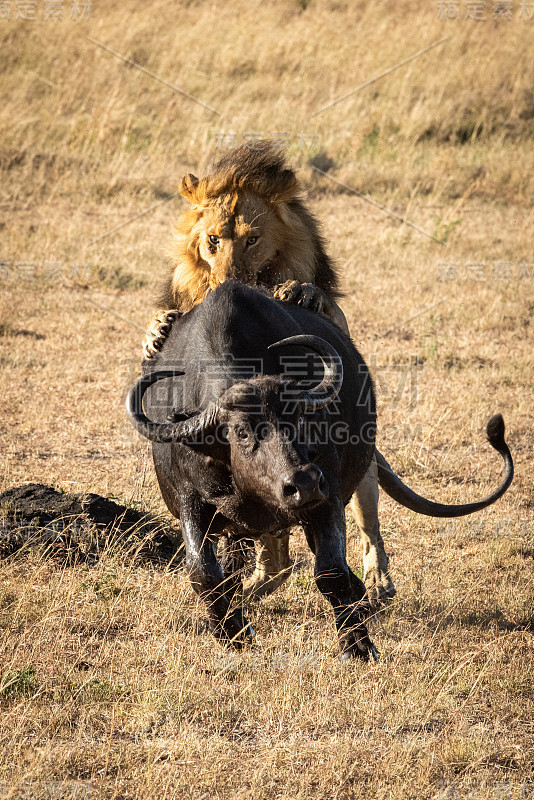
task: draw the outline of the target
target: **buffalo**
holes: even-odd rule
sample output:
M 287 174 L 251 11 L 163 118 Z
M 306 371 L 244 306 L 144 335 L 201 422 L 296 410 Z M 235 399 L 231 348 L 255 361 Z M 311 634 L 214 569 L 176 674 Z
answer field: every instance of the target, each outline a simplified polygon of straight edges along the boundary
M 143 376 L 129 391 L 126 409 L 135 428 L 153 443 L 153 459 L 161 493 L 170 512 L 181 521 L 188 573 L 194 589 L 206 603 L 211 632 L 219 639 L 240 648 L 255 635 L 238 600 L 239 573 L 222 568 L 217 558 L 217 542 L 222 535 L 234 540 L 259 538 L 264 534 L 285 535 L 292 526 L 301 525 L 315 560 L 314 576 L 319 589 L 333 607 L 342 659 L 378 657 L 364 622 L 369 609 L 364 583 L 350 570 L 346 558 L 345 507 L 376 453 L 380 486 L 397 501 L 418 512 L 435 516 L 460 516 L 487 507 L 505 492 L 513 478 L 513 462 L 504 438 L 504 424 L 500 414 L 491 419 L 487 428 L 489 442 L 505 461 L 505 476 L 499 488 L 481 501 L 455 506 L 433 503 L 407 488 L 375 449 L 376 406 L 372 380 L 364 360 L 348 336 L 324 316 L 294 305 L 275 300 L 267 293 L 230 280 L 208 295 L 204 302 L 176 320 L 159 355 L 143 363 Z

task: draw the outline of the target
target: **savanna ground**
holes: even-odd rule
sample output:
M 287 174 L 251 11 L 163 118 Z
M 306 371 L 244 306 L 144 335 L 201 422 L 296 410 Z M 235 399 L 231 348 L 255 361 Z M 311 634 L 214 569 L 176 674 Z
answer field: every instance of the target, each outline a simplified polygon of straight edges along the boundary
M 125 543 L 106 550 L 96 566 L 62 565 L 36 551 L 23 552 L 0 565 L 2 797 L 181 798 L 521 798 L 533 796 L 534 522 L 531 487 L 534 276 L 533 229 L 534 172 L 531 4 L 486 2 L 482 20 L 465 19 L 468 4 L 460 0 L 457 20 L 441 20 L 439 3 L 283 1 L 93 3 L 89 15 L 65 0 L 62 20 L 44 0 L 34 7 L 35 20 L 18 20 L 15 0 L 0 20 L 3 103 L 0 111 L 1 229 L 2 490 L 33 480 L 67 491 L 98 492 L 144 510 L 163 511 L 145 443 L 129 428 L 123 409 L 124 393 L 139 369 L 140 342 L 166 262 L 171 223 L 183 205 L 175 190 L 182 173 L 201 170 L 211 155 L 254 134 L 282 138 L 342 272 L 345 310 L 356 342 L 372 366 L 379 394 L 379 448 L 415 489 L 442 501 L 461 502 L 483 495 L 499 482 L 500 461 L 485 442 L 484 425 L 491 413 L 503 412 L 516 465 L 515 483 L 499 504 L 471 518 L 442 522 L 414 515 L 383 496 L 380 516 L 398 596 L 369 623 L 382 657 L 378 664 L 340 667 L 331 615 L 313 584 L 311 560 L 300 534 L 294 535 L 295 573 L 281 590 L 250 608 L 257 643 L 247 654 L 224 653 L 203 629 L 202 615 L 182 570 L 138 564 Z M 443 37 L 448 40 L 314 117 L 321 108 Z M 91 37 L 217 110 L 220 116 L 101 48 Z M 416 224 L 433 239 L 361 200 L 350 186 Z M 349 561 L 360 565 L 358 536 L 349 520 Z

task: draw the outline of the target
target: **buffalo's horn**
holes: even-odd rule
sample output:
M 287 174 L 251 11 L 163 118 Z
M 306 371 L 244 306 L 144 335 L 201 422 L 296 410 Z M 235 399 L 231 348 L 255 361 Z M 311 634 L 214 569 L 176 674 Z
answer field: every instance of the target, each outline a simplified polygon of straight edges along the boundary
M 136 430 L 148 439 L 157 443 L 180 442 L 185 443 L 196 440 L 201 433 L 217 424 L 218 407 L 216 403 L 210 403 L 206 409 L 198 414 L 177 422 L 161 423 L 152 422 L 145 414 L 143 410 L 143 398 L 148 388 L 158 381 L 167 378 L 182 376 L 184 372 L 173 370 L 175 371 L 157 371 L 140 378 L 128 393 L 126 400 L 126 409 L 130 419 Z
M 333 401 L 340 391 L 343 380 L 343 367 L 341 359 L 335 348 L 322 338 L 312 335 L 296 335 L 284 339 L 270 345 L 269 349 L 291 346 L 302 346 L 310 349 L 320 357 L 323 363 L 324 371 L 323 379 L 315 388 L 307 390 L 303 389 L 299 397 L 303 402 L 306 411 L 314 411 L 323 408 Z

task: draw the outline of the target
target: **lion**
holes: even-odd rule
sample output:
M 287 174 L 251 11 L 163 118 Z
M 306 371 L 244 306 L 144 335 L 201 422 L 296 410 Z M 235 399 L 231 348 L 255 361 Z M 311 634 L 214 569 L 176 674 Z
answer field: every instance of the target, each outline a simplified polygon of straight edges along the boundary
M 243 145 L 220 159 L 205 178 L 199 179 L 191 173 L 182 179 L 179 192 L 191 204 L 175 224 L 172 254 L 172 269 L 159 300 L 161 310 L 151 322 L 143 346 L 145 358 L 151 358 L 160 348 L 176 313 L 184 313 L 203 300 L 209 292 L 226 280 L 234 278 L 251 285 L 264 286 L 272 290 L 277 299 L 299 303 L 315 311 L 325 313 L 348 333 L 348 329 L 343 313 L 335 301 L 339 296 L 337 272 L 326 252 L 317 222 L 299 197 L 299 185 L 294 171 L 286 167 L 282 154 L 267 140 Z
M 345 333 L 349 334 L 345 317 L 336 301 L 340 296 L 338 274 L 326 251 L 317 221 L 299 197 L 300 188 L 295 172 L 287 166 L 281 152 L 268 140 L 243 145 L 223 156 L 202 179 L 190 174 L 182 179 L 179 192 L 191 204 L 175 224 L 171 272 L 166 281 L 159 302 L 160 310 L 151 321 L 143 345 L 144 358 L 151 358 L 159 351 L 175 318 L 203 301 L 208 293 L 227 280 L 236 279 L 253 286 L 267 287 L 278 300 L 298 303 L 316 312 L 328 315 Z M 351 502 L 361 534 L 364 562 L 364 577 L 370 601 L 384 600 L 394 596 L 395 590 L 387 571 L 388 561 L 379 530 L 377 468 L 374 460 Z M 269 593 L 288 577 L 291 567 L 288 535 L 282 538 L 263 536 L 256 554 L 256 569 L 244 587 L 248 597 Z

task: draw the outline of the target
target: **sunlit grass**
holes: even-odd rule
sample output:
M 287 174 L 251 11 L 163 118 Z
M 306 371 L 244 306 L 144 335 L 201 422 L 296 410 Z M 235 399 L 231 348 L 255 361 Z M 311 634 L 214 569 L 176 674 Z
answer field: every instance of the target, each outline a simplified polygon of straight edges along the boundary
M 2 399 L 2 489 L 35 480 L 71 492 L 100 492 L 135 508 L 164 512 L 147 447 L 128 424 L 123 408 L 126 389 L 138 375 L 143 331 L 164 273 L 172 222 L 183 206 L 175 192 L 182 173 L 199 170 L 224 146 L 220 134 L 279 136 L 299 174 L 341 273 L 344 307 L 354 339 L 371 365 L 377 386 L 380 448 L 411 486 L 438 501 L 460 502 L 481 497 L 499 482 L 500 462 L 485 441 L 484 425 L 493 412 L 503 412 L 517 470 L 512 488 L 497 505 L 470 519 L 438 521 L 416 516 L 382 497 L 381 524 L 398 595 L 368 626 L 381 655 L 379 664 L 340 666 L 332 617 L 312 578 L 312 559 L 300 533 L 292 539 L 296 570 L 284 587 L 248 609 L 258 637 L 247 653 L 225 652 L 206 632 L 203 613 L 182 569 L 140 562 L 137 544 L 119 539 L 102 551 L 96 564 L 65 563 L 31 546 L 0 563 L 0 795 L 4 797 L 215 798 L 446 798 L 524 798 L 532 795 L 533 550 L 534 538 L 531 491 L 532 415 L 532 284 L 532 224 L 533 182 L 531 55 L 532 25 L 518 19 L 483 22 L 440 22 L 436 4 L 322 2 L 152 3 L 93 4 L 90 21 L 32 22 L 0 19 L 0 56 L 5 100 L 0 111 L 1 233 L 0 351 Z M 219 110 L 217 116 L 89 42 L 89 35 Z M 446 34 L 449 40 L 317 116 L 311 114 Z M 410 228 L 350 192 L 354 186 L 426 232 Z M 348 556 L 353 569 L 362 569 L 356 525 L 348 520 Z M 344 184 L 345 188 L 312 169 L 309 160 Z M 33 277 L 18 271 L 22 262 L 35 265 Z

